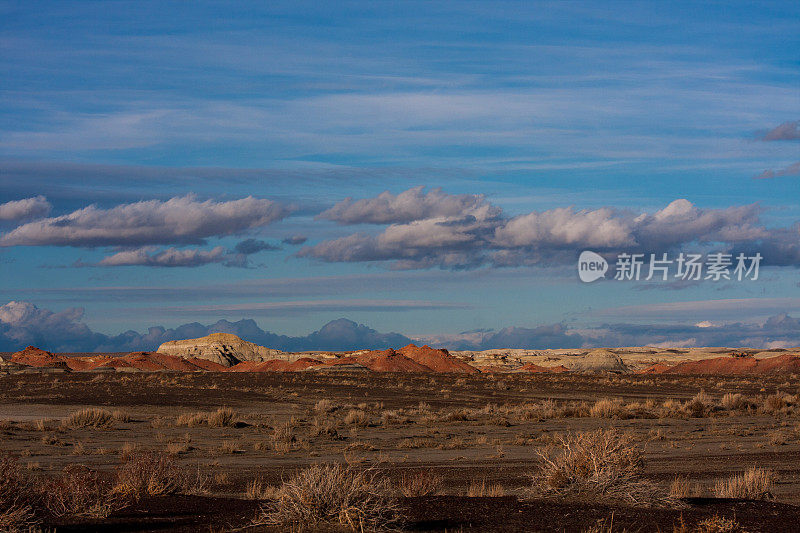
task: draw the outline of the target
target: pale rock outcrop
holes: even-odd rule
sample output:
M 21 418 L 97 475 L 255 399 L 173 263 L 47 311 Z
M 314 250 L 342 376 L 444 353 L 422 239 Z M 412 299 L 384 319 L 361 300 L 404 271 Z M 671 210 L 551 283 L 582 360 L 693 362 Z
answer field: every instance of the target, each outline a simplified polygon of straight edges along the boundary
M 226 367 L 230 367 L 244 361 L 252 361 L 259 362 L 276 359 L 281 359 L 290 361 L 299 357 L 292 354 L 288 354 L 279 350 L 267 348 L 244 340 L 235 335 L 226 333 L 215 333 L 196 339 L 189 339 L 165 342 L 156 350 L 160 353 L 187 358 L 195 358 L 208 360 L 217 363 Z

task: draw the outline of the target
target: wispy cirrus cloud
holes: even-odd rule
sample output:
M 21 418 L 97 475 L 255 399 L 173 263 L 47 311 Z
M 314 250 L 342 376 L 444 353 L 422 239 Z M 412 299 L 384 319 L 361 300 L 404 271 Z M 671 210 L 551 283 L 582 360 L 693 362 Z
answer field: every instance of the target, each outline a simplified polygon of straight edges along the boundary
M 108 209 L 102 209 L 92 205 L 65 215 L 30 222 L 16 228 L 0 237 L 0 247 L 17 246 L 61 246 L 84 247 L 113 246 L 135 246 L 161 244 L 203 244 L 207 238 L 238 234 L 248 230 L 268 225 L 284 218 L 291 212 L 291 207 L 270 200 L 251 197 L 230 201 L 198 200 L 193 195 L 171 198 L 167 201 L 151 200 L 121 205 Z
M 778 126 L 759 135 L 758 139 L 765 141 L 775 141 L 796 140 L 800 140 L 800 120 L 788 121 L 783 123 Z
M 11 201 L 0 204 L 0 221 L 8 221 L 21 220 L 46 216 L 50 211 L 52 206 L 43 195 L 14 201 Z
M 109 267 L 122 266 L 180 267 L 195 267 L 213 263 L 218 263 L 225 260 L 225 248 L 218 246 L 208 251 L 197 249 L 179 249 L 171 247 L 164 250 L 156 251 L 151 247 L 120 251 L 101 260 L 97 265 Z
M 768 169 L 753 177 L 753 179 L 768 179 L 789 176 L 800 175 L 800 162 L 796 162 L 786 167 L 777 169 Z

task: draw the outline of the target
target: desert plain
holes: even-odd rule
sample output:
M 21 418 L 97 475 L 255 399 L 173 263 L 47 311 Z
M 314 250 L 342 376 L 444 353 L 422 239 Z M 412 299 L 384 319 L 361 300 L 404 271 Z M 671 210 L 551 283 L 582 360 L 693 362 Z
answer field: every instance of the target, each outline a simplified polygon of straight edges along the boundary
M 599 350 L 495 350 L 488 352 L 454 352 L 414 346 L 379 351 L 286 353 L 255 346 L 225 334 L 178 342 L 155 351 L 126 354 L 54 354 L 33 347 L 3 356 L 0 384 L 0 448 L 4 480 L 0 497 L 15 516 L 5 518 L 8 531 L 183 531 L 639 531 L 793 531 L 800 528 L 800 362 L 798 350 L 664 349 L 648 347 Z

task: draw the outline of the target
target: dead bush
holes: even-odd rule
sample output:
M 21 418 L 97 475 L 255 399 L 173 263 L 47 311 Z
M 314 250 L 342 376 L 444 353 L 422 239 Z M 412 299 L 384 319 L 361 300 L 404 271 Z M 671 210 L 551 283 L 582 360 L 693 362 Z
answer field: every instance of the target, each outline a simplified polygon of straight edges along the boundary
M 537 452 L 541 460 L 540 470 L 533 476 L 535 492 L 568 496 L 580 496 L 615 499 L 626 499 L 634 503 L 652 503 L 669 498 L 658 494 L 656 487 L 641 478 L 643 463 L 641 450 L 636 445 L 632 435 L 611 429 L 601 429 L 591 432 L 582 432 L 558 436 L 554 444 L 544 451 Z
M 344 419 L 345 424 L 360 427 L 366 427 L 370 423 L 369 417 L 365 411 L 358 409 L 353 409 L 348 412 Z
M 484 477 L 482 480 L 472 480 L 467 490 L 467 497 L 499 497 L 505 495 L 505 489 L 498 483 L 487 483 Z
M 594 404 L 590 410 L 590 416 L 596 418 L 611 418 L 614 414 L 614 406 L 612 401 L 608 398 L 604 398 L 599 400 Z
M 301 530 L 316 530 L 321 524 L 338 524 L 352 531 L 379 530 L 388 530 L 399 523 L 399 508 L 388 479 L 373 469 L 362 469 L 336 464 L 317 464 L 300 471 L 280 486 L 275 495 L 275 501 L 265 505 L 258 523 L 297 528 Z
M 15 532 L 26 532 L 36 527 L 39 522 L 41 511 L 39 495 L 36 490 L 35 482 L 30 473 L 23 469 L 16 459 L 9 455 L 1 455 L 0 460 L 0 531 Z
M 64 426 L 76 428 L 85 428 L 89 427 L 98 428 L 109 428 L 113 426 L 114 418 L 111 412 L 104 409 L 90 408 L 85 408 L 71 413 L 64 422 Z
M 187 480 L 186 474 L 175 462 L 172 458 L 164 453 L 149 452 L 134 452 L 127 456 L 124 463 L 117 468 L 113 493 L 122 497 L 137 500 L 144 496 L 156 496 L 176 493 L 186 486 Z
M 775 475 L 772 470 L 755 467 L 751 467 L 742 474 L 734 475 L 726 479 L 719 480 L 715 485 L 714 491 L 716 496 L 720 498 L 730 498 L 752 500 L 763 500 L 772 499 L 772 495 L 771 491 L 774 485 Z
M 120 495 L 113 492 L 111 483 L 107 480 L 100 477 L 97 472 L 80 465 L 73 465 L 65 468 L 61 475 L 43 480 L 40 488 L 44 501 L 44 505 L 53 516 L 60 517 L 64 516 L 93 518 L 100 519 L 108 517 L 114 510 L 124 507 L 124 502 Z
M 690 401 L 685 404 L 685 409 L 690 416 L 697 418 L 702 418 L 710 415 L 713 409 L 713 399 L 704 391 L 702 390 L 694 396 Z
M 428 496 L 437 494 L 441 489 L 443 482 L 442 476 L 436 474 L 429 470 L 412 473 L 404 473 L 399 481 L 397 485 L 398 492 L 403 496 L 408 497 Z
M 209 427 L 236 427 L 238 415 L 233 409 L 226 407 L 221 407 L 214 412 L 208 414 L 207 423 Z

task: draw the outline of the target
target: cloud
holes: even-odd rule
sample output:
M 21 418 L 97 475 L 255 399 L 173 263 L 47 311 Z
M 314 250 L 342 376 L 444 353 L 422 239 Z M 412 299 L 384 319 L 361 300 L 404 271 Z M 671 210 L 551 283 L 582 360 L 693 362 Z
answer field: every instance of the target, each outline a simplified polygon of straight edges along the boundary
M 137 246 L 159 244 L 201 244 L 209 237 L 238 234 L 247 230 L 264 226 L 288 216 L 291 208 L 270 200 L 248 197 L 237 200 L 217 202 L 212 200 L 200 202 L 192 195 L 170 199 L 166 201 L 152 200 L 120 205 L 110 209 L 102 209 L 92 205 L 65 215 L 27 223 L 0 237 L 0 246 L 66 246 L 85 247 L 108 246 Z
M 691 243 L 721 243 L 728 246 L 774 240 L 784 244 L 789 235 L 782 229 L 768 230 L 759 224 L 760 207 L 756 204 L 715 209 L 701 209 L 684 199 L 678 199 L 653 214 L 634 212 L 605 207 L 594 210 L 578 210 L 566 207 L 508 217 L 480 197 L 475 209 L 446 216 L 432 209 L 430 217 L 404 222 L 393 222 L 377 235 L 357 233 L 302 248 L 297 255 L 327 262 L 391 262 L 392 268 L 403 269 L 437 267 L 451 269 L 471 268 L 483 265 L 516 266 L 566 264 L 574 262 L 580 250 L 591 249 L 599 252 L 628 251 L 657 253 L 672 250 Z M 378 222 L 372 209 L 398 198 L 384 193 L 375 201 L 348 201 L 337 214 L 338 220 Z M 395 214 L 393 220 L 408 218 L 409 213 Z M 407 191 L 413 196 L 421 194 L 421 189 Z M 436 198 L 447 197 L 442 192 Z
M 100 261 L 97 266 L 141 266 L 164 267 L 195 267 L 213 263 L 219 263 L 225 260 L 225 248 L 219 246 L 207 251 L 197 249 L 179 249 L 172 247 L 153 253 L 153 248 L 149 247 L 121 251 Z
M 50 211 L 52 206 L 43 195 L 0 204 L 0 221 L 18 220 L 34 218 L 46 216 Z
M 357 200 L 347 198 L 320 214 L 318 218 L 328 219 L 343 224 L 373 224 L 406 223 L 419 220 L 441 217 L 457 217 L 474 216 L 482 218 L 499 215 L 500 209 L 489 204 L 482 195 L 452 195 L 443 193 L 439 187 L 426 193 L 423 186 L 418 186 L 396 195 L 386 191 L 373 198 Z
M 796 121 L 787 121 L 759 136 L 759 140 L 768 141 L 795 140 L 800 140 L 800 120 Z
M 264 241 L 250 238 L 237 243 L 233 250 L 234 253 L 246 255 L 251 255 L 263 251 L 271 251 L 280 250 L 280 247 L 266 242 Z
M 282 240 L 283 243 L 289 245 L 299 245 L 303 244 L 307 241 L 308 237 L 301 235 L 294 235 L 287 237 Z
M 508 327 L 498 331 L 480 330 L 451 335 L 411 337 L 398 333 L 381 333 L 367 326 L 342 318 L 328 323 L 318 330 L 303 336 L 290 337 L 263 330 L 251 318 L 233 322 L 222 320 L 206 325 L 195 322 L 168 329 L 161 326 L 150 327 L 146 333 L 129 331 L 113 336 L 93 332 L 83 322 L 83 309 L 71 308 L 58 312 L 38 308 L 30 302 L 12 301 L 0 307 L 0 351 L 15 351 L 31 344 L 52 351 L 71 352 L 108 352 L 154 350 L 162 343 L 171 340 L 201 337 L 216 332 L 232 333 L 257 344 L 289 351 L 376 349 L 402 346 L 410 342 L 427 343 L 443 348 L 478 350 L 505 348 L 588 348 L 656 345 L 663 346 L 716 346 L 761 348 L 800 346 L 800 320 L 784 313 L 772 316 L 760 324 L 734 323 L 722 324 L 706 321 L 691 325 L 613 323 L 579 329 L 560 324 L 543 325 L 531 327 Z
M 328 323 L 318 330 L 304 336 L 291 337 L 262 330 L 251 318 L 232 322 L 222 320 L 206 326 L 196 322 L 169 329 L 159 326 L 150 327 L 146 333 L 129 331 L 113 336 L 92 332 L 83 322 L 83 309 L 72 308 L 56 313 L 46 309 L 40 309 L 30 302 L 13 301 L 0 307 L 0 351 L 15 351 L 31 345 L 58 352 L 109 352 L 155 350 L 161 343 L 171 340 L 201 337 L 216 332 L 233 333 L 244 339 L 258 344 L 288 351 L 325 350 L 381 349 L 402 346 L 412 341 L 400 333 L 381 333 L 364 325 L 342 318 Z
M 780 169 L 772 170 L 774 169 L 768 169 L 761 173 L 753 177 L 753 179 L 768 179 L 786 176 L 800 175 L 800 162 L 796 162 L 784 168 Z

